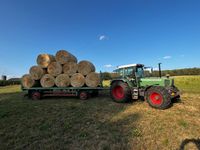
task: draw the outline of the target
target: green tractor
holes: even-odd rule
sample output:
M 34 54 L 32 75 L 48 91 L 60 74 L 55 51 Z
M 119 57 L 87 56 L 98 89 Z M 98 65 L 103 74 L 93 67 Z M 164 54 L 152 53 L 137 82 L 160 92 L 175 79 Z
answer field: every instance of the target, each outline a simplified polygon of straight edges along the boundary
M 140 64 L 132 64 L 128 65 L 118 66 L 116 70 L 113 71 L 120 74 L 120 78 L 115 79 L 111 81 L 110 92 L 112 99 L 116 102 L 117 102 L 121 103 L 126 102 L 132 99 L 136 100 L 137 99 L 142 98 L 147 101 L 150 106 L 154 108 L 160 109 L 164 109 L 168 108 L 171 104 L 173 99 L 179 98 L 180 97 L 178 88 L 174 85 L 174 80 L 173 78 L 169 78 L 169 76 L 163 77 L 161 77 L 160 64 L 159 65 L 159 69 L 160 77 L 145 77 L 144 72 L 145 68 L 144 65 Z

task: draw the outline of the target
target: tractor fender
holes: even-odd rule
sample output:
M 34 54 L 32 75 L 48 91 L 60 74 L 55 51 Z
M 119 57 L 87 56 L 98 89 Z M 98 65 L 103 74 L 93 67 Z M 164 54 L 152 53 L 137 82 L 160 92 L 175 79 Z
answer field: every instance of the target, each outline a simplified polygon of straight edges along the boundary
M 115 79 L 111 81 L 110 85 L 111 85 L 115 82 L 121 81 L 128 84 L 129 87 L 133 87 L 132 86 L 131 82 L 126 79 Z
M 143 92 L 144 99 L 145 99 L 147 92 L 147 90 L 154 86 L 155 85 L 151 85 L 144 88 L 144 94 Z
M 155 85 L 151 85 L 146 87 L 145 87 L 144 91 L 146 92 L 149 88 L 153 87 Z

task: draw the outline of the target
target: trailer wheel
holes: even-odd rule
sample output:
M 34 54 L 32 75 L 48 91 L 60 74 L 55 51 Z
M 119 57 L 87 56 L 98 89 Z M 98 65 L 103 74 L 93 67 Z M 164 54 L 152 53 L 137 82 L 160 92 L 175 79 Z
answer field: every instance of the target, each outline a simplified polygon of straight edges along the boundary
M 79 98 L 82 100 L 84 100 L 88 99 L 89 96 L 87 92 L 83 91 L 82 90 L 79 94 Z
M 116 81 L 111 85 L 110 92 L 111 96 L 114 101 L 119 103 L 123 103 L 129 101 L 127 100 L 131 100 L 130 99 L 131 92 L 129 86 L 127 85 L 128 84 L 121 81 Z
M 33 91 L 31 95 L 32 100 L 40 100 L 41 98 L 41 93 L 37 91 Z
M 146 99 L 149 105 L 154 108 L 160 109 L 164 109 L 168 108 L 171 104 L 171 99 L 170 95 L 167 90 L 163 87 L 158 86 L 154 86 L 150 88 L 147 91 L 146 95 Z

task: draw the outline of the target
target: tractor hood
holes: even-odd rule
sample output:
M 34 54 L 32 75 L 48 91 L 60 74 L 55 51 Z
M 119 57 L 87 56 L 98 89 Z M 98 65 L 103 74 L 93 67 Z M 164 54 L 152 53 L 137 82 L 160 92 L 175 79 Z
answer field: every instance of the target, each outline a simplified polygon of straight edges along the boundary
M 153 78 L 141 78 L 140 81 L 140 86 L 145 86 L 143 87 L 154 85 L 163 86 L 168 87 L 169 86 L 173 86 L 174 84 L 174 79 L 172 78 L 163 77 L 161 78 L 157 78 L 153 77 L 155 78 L 151 77 Z

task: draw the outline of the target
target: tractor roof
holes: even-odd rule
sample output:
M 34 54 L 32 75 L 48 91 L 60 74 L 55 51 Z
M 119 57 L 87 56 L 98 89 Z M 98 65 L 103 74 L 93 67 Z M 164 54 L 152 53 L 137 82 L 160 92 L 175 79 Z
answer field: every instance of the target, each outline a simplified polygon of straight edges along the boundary
M 126 68 L 133 67 L 137 67 L 135 66 L 139 67 L 141 66 L 141 67 L 145 66 L 142 64 L 129 64 L 125 65 L 117 66 L 117 69 Z

